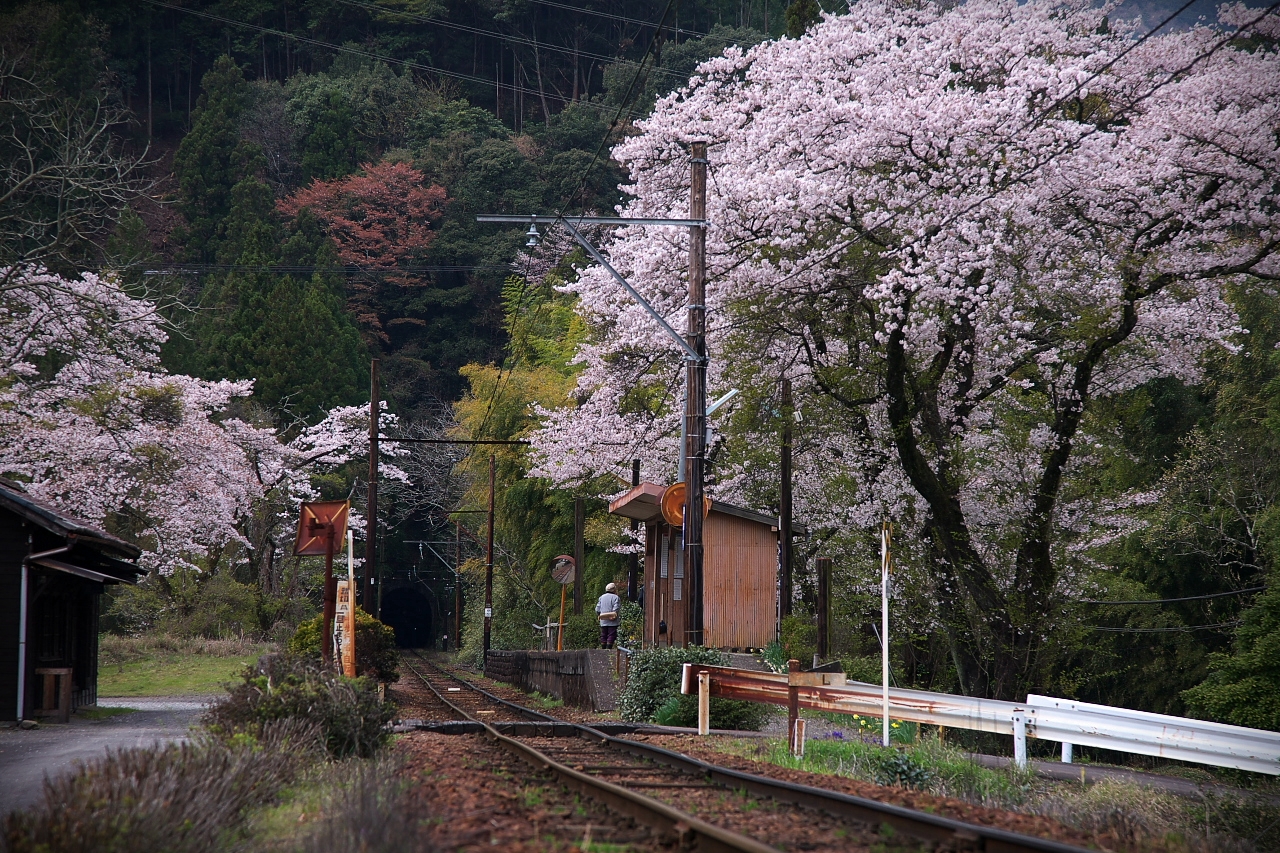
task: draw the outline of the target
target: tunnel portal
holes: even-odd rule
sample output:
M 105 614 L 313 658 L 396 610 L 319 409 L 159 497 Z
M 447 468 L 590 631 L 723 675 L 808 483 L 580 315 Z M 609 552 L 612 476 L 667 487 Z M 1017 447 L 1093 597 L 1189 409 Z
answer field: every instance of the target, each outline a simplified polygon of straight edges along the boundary
M 409 648 L 420 648 L 432 646 L 435 640 L 432 628 L 431 607 L 426 597 L 416 589 L 402 588 L 385 591 L 381 609 L 382 621 L 394 630 L 397 646 Z

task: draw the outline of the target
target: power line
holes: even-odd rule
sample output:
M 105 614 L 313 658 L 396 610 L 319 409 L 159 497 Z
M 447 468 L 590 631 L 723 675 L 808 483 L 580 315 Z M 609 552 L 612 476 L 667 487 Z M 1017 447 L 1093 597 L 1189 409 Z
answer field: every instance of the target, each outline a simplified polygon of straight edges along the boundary
M 1150 628 L 1123 628 L 1100 626 L 1090 626 L 1090 630 L 1118 633 L 1185 633 L 1200 630 L 1218 629 L 1240 625 L 1240 620 L 1235 621 L 1193 626 L 1185 626 Z
M 622 58 L 608 56 L 540 42 L 523 36 L 506 34 L 499 32 L 457 23 L 415 13 L 381 6 L 362 0 L 337 0 L 342 4 L 375 12 L 398 16 L 419 22 L 503 40 L 508 42 L 532 47 L 536 50 L 543 49 L 610 63 L 618 62 Z M 677 77 L 682 76 L 674 72 L 661 70 L 662 73 Z
M 143 270 L 142 275 L 149 276 L 178 275 L 190 273 L 237 272 L 268 272 L 284 274 L 309 274 L 317 272 L 329 272 L 348 275 L 372 274 L 389 275 L 409 273 L 468 272 L 480 271 L 511 270 L 510 265 L 416 265 L 388 269 L 357 266 L 353 265 L 338 266 L 289 265 L 209 264 L 181 264 L 165 268 Z
M 1254 587 L 1224 592 L 1177 598 L 1134 600 L 1099 600 L 1083 599 L 1080 603 L 1102 605 L 1144 605 L 1174 603 L 1199 600 L 1213 599 L 1223 597 L 1240 595 L 1265 590 L 1263 586 Z
M 626 16 L 592 10 L 557 2 L 553 0 L 529 0 L 529 2 L 579 13 L 644 26 L 659 26 L 659 23 L 633 18 Z M 714 41 L 728 42 L 727 40 L 721 39 L 700 31 L 683 29 L 678 27 L 673 27 L 672 31 L 677 34 L 689 35 Z
M 220 16 L 207 12 L 182 7 L 156 0 L 142 0 L 150 5 L 200 17 L 222 23 L 268 34 L 293 41 L 339 52 L 347 53 L 434 74 L 480 84 L 487 88 L 495 84 L 494 80 L 460 72 L 451 71 L 413 61 L 400 59 L 347 45 L 338 45 L 293 33 Z M 536 90 L 514 84 L 500 83 L 503 88 L 540 98 L 542 93 Z M 608 107 L 588 100 L 583 100 L 578 103 L 603 113 Z

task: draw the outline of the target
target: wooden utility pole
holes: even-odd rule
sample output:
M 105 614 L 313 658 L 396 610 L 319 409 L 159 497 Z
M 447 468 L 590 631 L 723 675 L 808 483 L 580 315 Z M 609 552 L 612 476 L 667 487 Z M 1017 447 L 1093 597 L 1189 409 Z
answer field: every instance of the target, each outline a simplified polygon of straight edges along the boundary
M 455 562 L 454 566 L 455 578 L 454 613 L 454 650 L 461 650 L 462 634 L 462 613 L 463 603 L 461 565 L 461 526 L 459 521 L 455 521 Z
M 584 499 L 579 497 L 574 499 L 574 550 L 575 570 L 573 583 L 574 591 L 574 598 L 573 611 L 574 615 L 582 615 L 585 595 L 583 576 L 585 567 L 585 510 Z
M 374 581 L 377 562 L 377 491 L 379 464 L 380 395 L 379 382 L 379 359 L 372 359 L 371 366 L 369 432 L 369 455 L 365 563 L 365 579 L 363 605 L 368 614 L 377 615 L 377 598 L 374 586 Z
M 628 569 L 627 600 L 635 602 L 638 598 L 639 570 L 639 554 L 633 551 L 629 556 Z M 632 464 L 632 472 L 631 483 L 633 488 L 638 486 L 640 482 L 640 473 L 641 463 L 639 459 L 633 459 Z M 633 518 L 630 522 L 630 529 L 632 536 L 632 543 L 635 544 L 639 527 L 639 522 Z
M 485 596 L 483 638 L 483 650 L 486 656 L 491 647 L 491 626 L 493 610 L 493 578 L 494 556 L 494 520 L 496 467 L 496 454 L 491 454 L 489 462 L 489 491 L 486 562 Z
M 689 270 L 686 341 L 698 357 L 687 356 L 686 441 L 683 450 L 686 457 L 686 500 L 683 529 L 685 567 L 689 582 L 688 597 L 689 626 L 684 644 L 700 645 L 704 643 L 703 569 L 704 451 L 706 424 L 706 380 L 707 354 L 705 336 L 705 318 L 706 229 L 704 225 L 690 226 Z M 704 220 L 706 215 L 707 142 L 692 142 L 691 147 L 691 165 L 690 220 Z
M 792 529 L 793 525 L 792 502 L 792 409 L 793 403 L 790 379 L 783 378 L 781 389 L 781 410 L 783 422 L 780 459 L 779 542 L 780 591 L 779 612 L 781 617 L 791 616 L 794 584 L 793 574 Z
M 816 560 L 817 574 L 817 654 L 820 660 L 825 661 L 830 655 L 830 583 L 832 559 L 823 557 Z

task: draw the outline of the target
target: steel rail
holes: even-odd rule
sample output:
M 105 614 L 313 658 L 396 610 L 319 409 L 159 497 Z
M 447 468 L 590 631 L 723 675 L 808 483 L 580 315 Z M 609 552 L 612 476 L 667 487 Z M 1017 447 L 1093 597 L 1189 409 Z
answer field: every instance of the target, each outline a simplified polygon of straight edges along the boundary
M 1003 853 L 1085 853 L 1084 848 L 935 815 L 827 789 L 784 781 L 723 767 L 651 744 L 612 736 L 586 725 L 566 722 L 500 698 L 478 686 L 440 670 L 447 676 L 494 701 L 522 713 L 553 721 L 557 732 L 575 730 L 580 737 L 587 737 L 642 758 L 710 780 L 733 790 L 741 790 L 778 801 L 816 809 L 838 817 L 876 826 L 887 824 L 896 830 L 928 842 L 954 844 L 956 848 Z M 496 736 L 520 745 L 521 749 L 542 755 L 512 738 L 507 738 L 485 721 L 477 721 Z M 565 767 L 566 771 L 596 784 L 615 786 Z M 536 760 L 551 765 L 555 761 L 545 757 Z
M 472 722 L 479 723 L 488 737 L 528 764 L 547 768 L 567 787 L 608 807 L 666 833 L 683 847 L 694 846 L 700 851 L 722 851 L 726 853 L 778 853 L 775 848 L 714 825 L 656 800 L 564 765 L 536 749 L 501 733 L 486 721 L 477 719 L 444 697 L 416 667 L 406 661 L 408 666 L 441 702 Z M 461 683 L 493 700 L 526 714 L 555 721 L 552 717 L 501 699 L 466 681 L 454 678 Z M 596 731 L 597 737 L 608 738 Z M 574 725 L 581 730 L 592 730 Z

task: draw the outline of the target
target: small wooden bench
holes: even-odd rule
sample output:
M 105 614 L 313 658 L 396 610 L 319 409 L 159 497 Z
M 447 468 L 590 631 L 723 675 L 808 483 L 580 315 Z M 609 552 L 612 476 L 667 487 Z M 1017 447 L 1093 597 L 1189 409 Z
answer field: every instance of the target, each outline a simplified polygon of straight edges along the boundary
M 54 717 L 59 722 L 68 723 L 70 719 L 73 669 L 69 667 L 53 667 L 49 668 L 37 668 L 34 673 L 41 681 L 41 703 L 33 712 L 36 717 Z

